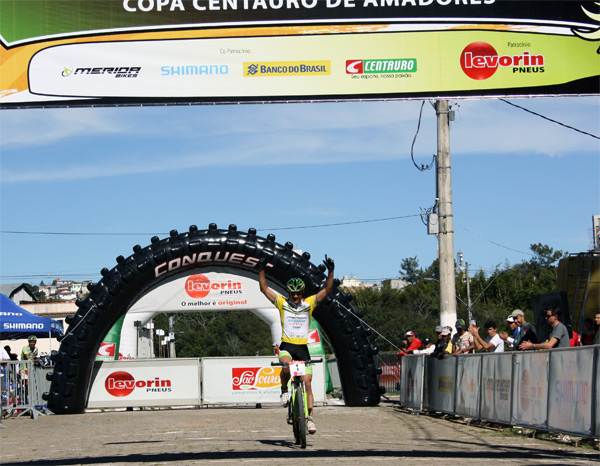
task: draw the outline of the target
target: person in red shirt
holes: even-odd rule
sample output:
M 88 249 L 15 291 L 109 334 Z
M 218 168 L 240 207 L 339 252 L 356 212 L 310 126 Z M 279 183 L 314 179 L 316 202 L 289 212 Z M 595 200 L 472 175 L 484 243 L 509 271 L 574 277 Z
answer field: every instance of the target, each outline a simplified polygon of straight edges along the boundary
M 413 331 L 407 331 L 405 335 L 408 341 L 409 345 L 406 350 L 407 352 L 409 351 L 413 351 L 421 348 L 422 344 L 421 340 L 416 337 Z

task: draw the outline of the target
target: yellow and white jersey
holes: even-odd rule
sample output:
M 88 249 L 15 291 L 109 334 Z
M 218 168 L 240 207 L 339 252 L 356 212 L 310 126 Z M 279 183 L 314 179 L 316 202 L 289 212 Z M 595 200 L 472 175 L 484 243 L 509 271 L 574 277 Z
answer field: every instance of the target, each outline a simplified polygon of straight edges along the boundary
M 282 342 L 286 342 L 298 345 L 307 345 L 309 328 L 313 312 L 317 305 L 316 294 L 302 300 L 297 308 L 293 308 L 286 299 L 278 295 L 275 301 L 275 306 L 279 309 L 282 328 Z

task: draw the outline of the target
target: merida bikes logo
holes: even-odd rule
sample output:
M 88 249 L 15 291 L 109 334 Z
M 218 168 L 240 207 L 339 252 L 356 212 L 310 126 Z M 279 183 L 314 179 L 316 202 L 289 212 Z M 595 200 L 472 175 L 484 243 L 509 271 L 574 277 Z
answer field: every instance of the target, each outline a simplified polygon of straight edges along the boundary
M 466 75 L 475 80 L 484 80 L 493 76 L 499 68 L 504 68 L 511 69 L 513 74 L 520 73 L 544 73 L 545 59 L 543 55 L 534 55 L 528 51 L 524 51 L 518 55 L 499 55 L 493 46 L 485 42 L 473 42 L 466 47 L 461 54 L 460 63 L 463 70 Z
M 158 377 L 148 380 L 137 380 L 129 373 L 125 371 L 117 371 L 110 374 L 105 381 L 105 388 L 108 393 L 115 397 L 125 397 L 133 393 L 136 389 L 145 392 L 171 392 L 172 386 L 171 380 L 167 379 L 161 379 Z
M 138 78 L 142 68 L 137 66 L 122 66 L 100 67 L 81 67 L 75 68 L 67 66 L 63 66 L 61 73 L 62 77 L 94 75 L 102 75 L 117 78 Z

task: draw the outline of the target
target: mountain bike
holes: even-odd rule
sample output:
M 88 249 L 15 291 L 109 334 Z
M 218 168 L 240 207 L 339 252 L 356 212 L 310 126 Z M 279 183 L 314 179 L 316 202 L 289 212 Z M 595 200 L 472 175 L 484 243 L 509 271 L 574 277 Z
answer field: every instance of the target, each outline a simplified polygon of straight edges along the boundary
M 270 366 L 290 367 L 291 380 L 290 401 L 288 408 L 287 422 L 293 426 L 293 431 L 296 445 L 300 445 L 302 449 L 306 448 L 307 423 L 309 415 L 308 413 L 307 396 L 304 382 L 302 378 L 306 373 L 306 366 L 322 362 L 322 359 L 302 361 L 292 361 L 288 363 L 274 362 Z

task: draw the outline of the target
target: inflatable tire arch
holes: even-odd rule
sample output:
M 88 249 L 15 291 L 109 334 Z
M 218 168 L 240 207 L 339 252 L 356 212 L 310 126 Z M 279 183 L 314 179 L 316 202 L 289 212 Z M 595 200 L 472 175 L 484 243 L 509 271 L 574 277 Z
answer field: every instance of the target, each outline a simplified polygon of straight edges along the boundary
M 195 226 L 189 227 L 189 232 L 180 234 L 176 230 L 170 231 L 170 237 L 163 239 L 152 237 L 150 245 L 144 248 L 138 245 L 133 247 L 134 253 L 127 258 L 119 256 L 113 269 L 101 269 L 102 280 L 88 286 L 90 292 L 86 299 L 77 301 L 78 311 L 67 321 L 70 325 L 67 333 L 61 340 L 53 372 L 46 374 L 51 383 L 49 392 L 44 394 L 50 410 L 57 414 L 80 414 L 86 409 L 90 379 L 96 354 L 102 340 L 118 319 L 145 293 L 170 277 L 191 271 L 201 271 L 202 267 L 224 267 L 255 271 L 259 258 L 264 254 L 270 261 L 266 270 L 268 280 L 282 287 L 290 277 L 300 277 L 305 281 L 308 294 L 313 294 L 325 284 L 324 264 L 317 267 L 309 262 L 310 254 L 293 252 L 293 244 L 288 242 L 283 246 L 275 242 L 275 236 L 270 234 L 265 238 L 257 236 L 254 228 L 245 233 L 239 232 L 234 224 L 226 230 L 219 230 L 215 224 L 210 224 L 208 230 L 200 230 Z M 333 291 L 315 311 L 313 315 L 330 340 L 337 358 L 345 403 L 350 406 L 371 406 L 379 403 L 381 391 L 378 382 L 379 369 L 375 365 L 374 356 L 379 351 L 369 345 L 369 331 L 354 314 L 359 315 L 350 305 L 350 296 L 339 291 L 337 279 Z

